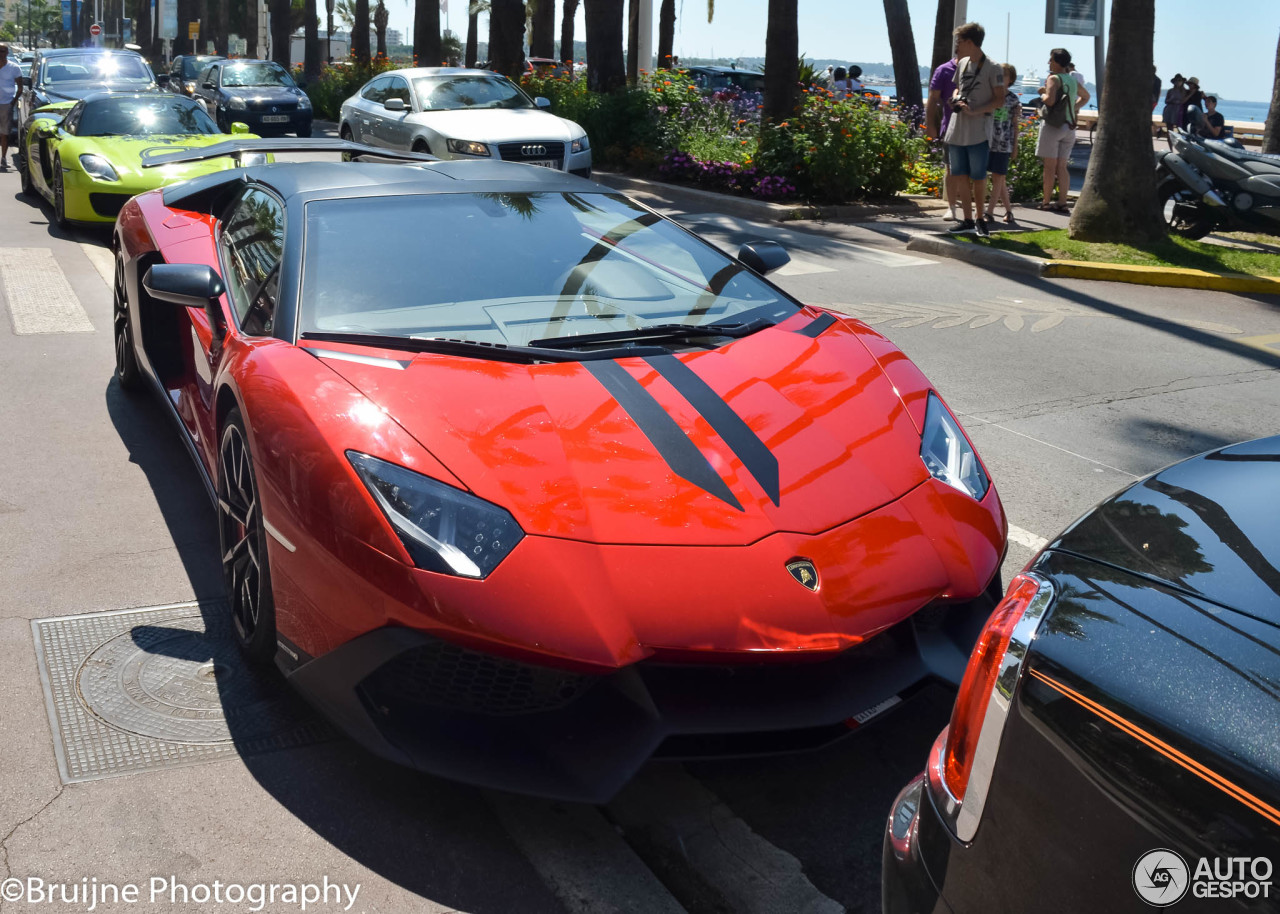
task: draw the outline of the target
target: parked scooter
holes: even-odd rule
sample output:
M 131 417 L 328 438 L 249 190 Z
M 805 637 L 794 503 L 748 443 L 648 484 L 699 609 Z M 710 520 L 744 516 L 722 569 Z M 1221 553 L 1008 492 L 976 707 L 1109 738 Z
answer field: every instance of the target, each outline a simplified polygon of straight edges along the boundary
M 1189 107 L 1187 111 L 1188 129 L 1172 128 L 1169 135 L 1171 150 L 1157 155 L 1157 188 L 1162 211 L 1171 232 L 1192 239 L 1200 238 L 1214 230 L 1256 232 L 1280 236 L 1280 156 L 1248 152 L 1236 139 L 1206 139 L 1195 134 L 1203 123 L 1203 115 L 1199 108 Z

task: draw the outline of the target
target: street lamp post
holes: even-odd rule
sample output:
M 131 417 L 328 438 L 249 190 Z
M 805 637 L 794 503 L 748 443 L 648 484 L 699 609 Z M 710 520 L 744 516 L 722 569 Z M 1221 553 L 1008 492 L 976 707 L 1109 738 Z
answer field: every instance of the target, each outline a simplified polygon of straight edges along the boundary
M 332 40 L 334 10 L 335 6 L 335 0 L 326 0 L 327 20 L 326 43 L 326 65 L 332 62 L 331 44 Z

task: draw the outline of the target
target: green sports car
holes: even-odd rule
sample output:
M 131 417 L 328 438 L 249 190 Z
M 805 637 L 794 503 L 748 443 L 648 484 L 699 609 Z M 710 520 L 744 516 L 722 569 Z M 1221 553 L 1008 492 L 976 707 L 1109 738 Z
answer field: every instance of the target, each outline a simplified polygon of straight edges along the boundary
M 22 130 L 27 146 L 22 155 L 21 184 L 23 193 L 37 192 L 53 204 L 56 224 L 114 222 L 123 205 L 136 194 L 212 172 L 238 167 L 235 158 L 223 157 L 199 162 L 142 168 L 148 157 L 214 145 L 228 140 L 198 102 L 175 94 L 155 92 L 125 93 L 101 91 L 79 100 L 49 105 L 35 110 Z M 263 153 L 243 155 L 240 165 L 261 164 L 269 159 Z M 232 134 L 249 135 L 244 124 L 234 124 Z

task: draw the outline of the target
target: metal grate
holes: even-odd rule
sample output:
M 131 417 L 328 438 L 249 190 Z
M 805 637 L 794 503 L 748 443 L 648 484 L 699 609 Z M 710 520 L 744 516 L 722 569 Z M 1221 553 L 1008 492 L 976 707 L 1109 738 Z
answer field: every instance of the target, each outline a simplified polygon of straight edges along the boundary
M 405 652 L 383 666 L 365 681 L 366 692 L 379 704 L 401 701 L 466 712 L 500 715 L 510 715 L 549 710 L 560 707 L 577 697 L 592 681 L 589 677 L 565 671 L 532 666 L 474 651 L 440 641 L 433 641 Z
M 132 196 L 128 194 L 100 193 L 90 193 L 90 204 L 99 216 L 118 216 L 119 212 Z
M 246 667 L 230 634 L 225 605 L 185 603 L 164 606 L 35 620 L 32 624 L 37 656 L 62 782 L 70 783 L 193 764 L 310 744 L 332 737 L 332 728 L 318 719 L 277 678 Z
M 562 160 L 565 152 L 565 146 L 564 142 L 529 140 L 525 141 L 499 144 L 498 149 L 502 159 L 508 161 L 543 160 Z

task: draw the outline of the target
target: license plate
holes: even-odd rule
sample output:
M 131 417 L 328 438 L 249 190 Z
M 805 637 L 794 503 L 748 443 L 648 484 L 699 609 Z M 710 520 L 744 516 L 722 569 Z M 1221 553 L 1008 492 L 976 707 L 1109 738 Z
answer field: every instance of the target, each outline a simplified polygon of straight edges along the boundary
M 558 170 L 561 168 L 561 164 L 559 160 L 527 160 L 523 163 L 526 164 Z
M 289 116 L 285 115 L 266 115 L 261 118 L 264 123 L 287 123 L 289 120 Z

